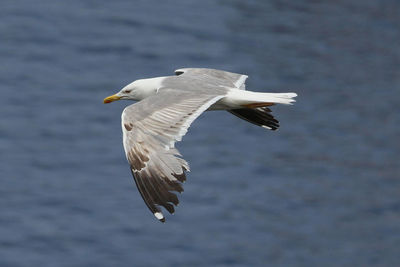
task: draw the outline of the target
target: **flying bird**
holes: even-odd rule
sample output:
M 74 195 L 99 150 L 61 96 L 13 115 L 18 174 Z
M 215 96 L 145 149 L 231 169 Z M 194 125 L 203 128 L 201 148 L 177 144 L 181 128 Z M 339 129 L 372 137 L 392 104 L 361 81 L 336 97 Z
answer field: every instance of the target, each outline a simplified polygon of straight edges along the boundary
M 180 141 L 187 131 L 192 122 L 206 110 L 226 110 L 236 116 L 249 122 L 270 130 L 277 130 L 280 124 L 271 114 L 270 106 L 277 104 L 290 104 L 295 101 L 296 93 L 266 93 L 246 91 L 245 82 L 248 76 L 240 74 L 219 70 L 203 68 L 183 68 L 175 71 L 175 76 L 168 76 L 137 80 L 127 85 L 117 93 L 104 99 L 104 103 L 108 103 L 118 100 L 131 100 L 140 101 L 125 108 L 121 117 L 124 150 L 132 173 L 138 189 L 146 205 L 158 220 L 165 223 L 165 217 L 160 209 L 162 205 L 169 213 L 174 214 L 174 206 L 178 206 L 179 200 L 175 192 L 181 193 L 183 189 L 182 184 L 186 179 L 185 172 L 190 170 L 187 162 L 175 147 L 175 142 Z

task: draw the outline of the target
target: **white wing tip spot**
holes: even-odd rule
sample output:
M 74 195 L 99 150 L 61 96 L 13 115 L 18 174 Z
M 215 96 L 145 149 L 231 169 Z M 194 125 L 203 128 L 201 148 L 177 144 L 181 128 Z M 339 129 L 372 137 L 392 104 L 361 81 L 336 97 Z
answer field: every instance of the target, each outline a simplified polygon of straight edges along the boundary
M 157 212 L 153 214 L 155 215 L 154 216 L 159 220 L 163 222 L 165 221 L 165 219 L 162 213 L 161 212 Z

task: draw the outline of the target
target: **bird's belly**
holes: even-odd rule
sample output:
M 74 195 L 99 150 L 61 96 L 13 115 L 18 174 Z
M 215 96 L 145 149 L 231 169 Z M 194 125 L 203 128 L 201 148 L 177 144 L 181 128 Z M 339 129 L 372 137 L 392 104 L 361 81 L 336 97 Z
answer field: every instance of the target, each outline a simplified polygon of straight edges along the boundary
M 237 103 L 233 103 L 229 96 L 225 96 L 227 97 L 222 98 L 212 105 L 207 109 L 208 111 L 215 110 L 227 110 L 232 109 L 239 108 L 241 107 L 236 104 Z

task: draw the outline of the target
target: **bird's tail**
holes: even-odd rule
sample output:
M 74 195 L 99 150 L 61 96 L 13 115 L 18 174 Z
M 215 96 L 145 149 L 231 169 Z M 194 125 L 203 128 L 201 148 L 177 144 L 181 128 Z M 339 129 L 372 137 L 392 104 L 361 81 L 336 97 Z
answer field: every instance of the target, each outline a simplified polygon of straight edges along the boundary
M 291 104 L 296 101 L 293 99 L 298 95 L 295 93 L 265 93 L 248 91 L 240 90 L 231 90 L 228 95 L 229 101 L 236 106 L 243 108 L 254 108 L 270 106 L 276 104 Z

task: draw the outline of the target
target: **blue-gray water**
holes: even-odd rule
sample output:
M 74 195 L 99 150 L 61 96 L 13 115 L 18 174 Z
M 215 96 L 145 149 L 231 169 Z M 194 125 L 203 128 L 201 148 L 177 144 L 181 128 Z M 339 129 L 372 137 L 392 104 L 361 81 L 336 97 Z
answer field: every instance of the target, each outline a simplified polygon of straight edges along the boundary
M 240 0 L 170 1 L 55 1 L 1 0 L 0 8 L 0 266 L 352 266 L 398 266 L 400 262 L 400 113 L 400 3 L 394 0 L 306 1 L 244 1 Z M 248 124 L 225 112 L 209 112 L 198 118 L 178 147 L 192 167 L 176 215 L 168 216 L 165 224 L 159 223 L 147 209 L 135 186 L 125 159 L 121 142 L 120 114 L 127 101 L 103 106 L 102 99 L 137 78 L 168 75 L 179 67 L 209 67 L 249 74 L 247 88 L 254 91 L 297 92 L 299 96 L 296 105 L 275 107 L 273 112 L 281 122 L 281 130 L 273 132 Z

